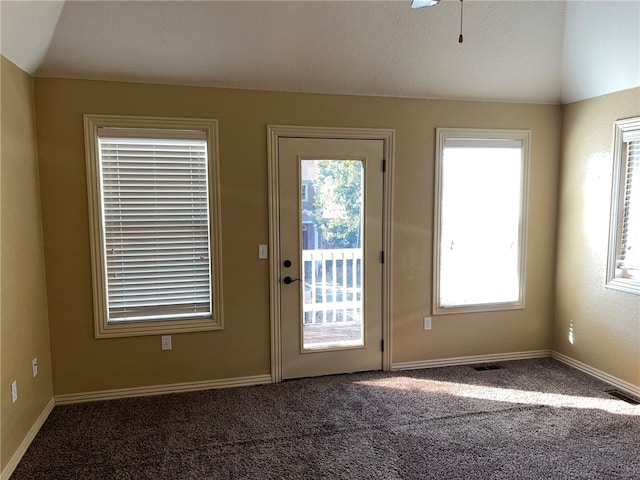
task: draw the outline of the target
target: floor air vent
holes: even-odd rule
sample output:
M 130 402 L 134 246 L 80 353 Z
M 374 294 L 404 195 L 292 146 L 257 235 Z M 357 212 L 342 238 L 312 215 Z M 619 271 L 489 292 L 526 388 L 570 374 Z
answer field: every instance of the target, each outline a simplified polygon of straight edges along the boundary
M 477 371 L 496 370 L 501 369 L 501 367 L 497 365 L 483 365 L 479 366 L 474 366 L 473 368 Z
M 619 390 L 613 389 L 611 390 L 605 390 L 605 392 L 612 396 L 624 401 L 632 405 L 640 405 L 640 402 L 632 397 L 621 391 Z

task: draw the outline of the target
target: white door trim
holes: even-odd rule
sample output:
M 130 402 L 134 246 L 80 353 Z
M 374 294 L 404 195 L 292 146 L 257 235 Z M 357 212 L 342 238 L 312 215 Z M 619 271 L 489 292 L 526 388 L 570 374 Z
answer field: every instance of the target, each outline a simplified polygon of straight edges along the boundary
M 395 140 L 395 131 L 391 129 L 380 129 L 267 125 L 269 197 L 269 242 L 271 251 L 269 268 L 270 290 L 271 377 L 274 383 L 282 381 L 282 374 L 280 308 L 280 268 L 279 195 L 279 160 L 278 141 L 280 137 L 293 138 L 347 139 L 381 140 L 384 142 L 384 156 L 386 167 L 384 178 L 383 233 L 383 250 L 385 254 L 383 269 L 382 308 L 382 337 L 384 344 L 382 359 L 383 370 L 389 371 L 392 365 L 391 338 L 391 317 L 392 227 L 393 175 Z

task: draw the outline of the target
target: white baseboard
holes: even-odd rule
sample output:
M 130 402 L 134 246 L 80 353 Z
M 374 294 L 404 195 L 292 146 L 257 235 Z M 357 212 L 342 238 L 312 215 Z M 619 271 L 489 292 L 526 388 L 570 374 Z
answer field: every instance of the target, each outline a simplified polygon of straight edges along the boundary
M 588 374 L 625 392 L 638 399 L 640 399 L 640 386 L 637 386 L 604 372 L 556 351 L 551 351 L 551 357 L 578 370 Z
M 105 400 L 146 396 L 214 389 L 238 387 L 272 383 L 271 374 L 246 377 L 239 377 L 226 379 L 150 386 L 88 392 L 69 394 L 55 395 L 55 401 L 56 405 L 60 405 Z
M 25 437 L 12 456 L 5 468 L 0 474 L 0 480 L 8 480 L 12 474 L 29 447 L 42 426 L 44 424 L 55 405 L 55 401 L 53 396 L 46 405 L 27 433 Z
M 471 364 L 480 364 L 494 362 L 550 357 L 550 350 L 535 350 L 533 351 L 515 352 L 499 354 L 479 355 L 475 356 L 455 357 L 422 361 L 393 363 L 391 367 L 391 371 L 431 368 Z

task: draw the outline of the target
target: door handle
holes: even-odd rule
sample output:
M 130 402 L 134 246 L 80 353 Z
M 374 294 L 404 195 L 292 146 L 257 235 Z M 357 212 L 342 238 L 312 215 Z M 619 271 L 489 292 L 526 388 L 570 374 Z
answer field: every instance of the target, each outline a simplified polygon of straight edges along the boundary
M 288 285 L 295 282 L 301 280 L 299 279 L 295 279 L 289 276 L 285 276 L 287 277 L 284 277 L 283 282 L 284 283 Z

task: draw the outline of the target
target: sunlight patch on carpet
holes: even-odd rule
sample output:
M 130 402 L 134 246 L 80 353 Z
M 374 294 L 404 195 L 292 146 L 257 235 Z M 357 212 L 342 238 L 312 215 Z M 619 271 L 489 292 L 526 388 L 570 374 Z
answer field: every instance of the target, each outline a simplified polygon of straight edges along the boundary
M 640 409 L 618 399 L 590 397 L 506 388 L 422 379 L 399 377 L 362 381 L 356 383 L 364 385 L 387 388 L 398 390 L 422 391 L 432 393 L 439 393 L 466 398 L 518 404 L 547 406 L 558 408 L 597 409 L 611 413 L 625 415 L 640 416 Z

